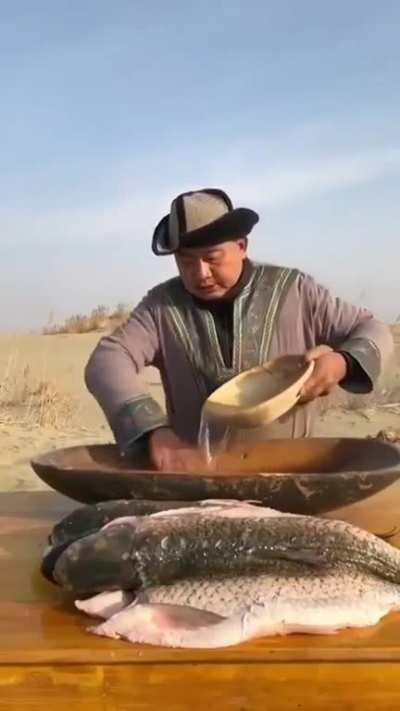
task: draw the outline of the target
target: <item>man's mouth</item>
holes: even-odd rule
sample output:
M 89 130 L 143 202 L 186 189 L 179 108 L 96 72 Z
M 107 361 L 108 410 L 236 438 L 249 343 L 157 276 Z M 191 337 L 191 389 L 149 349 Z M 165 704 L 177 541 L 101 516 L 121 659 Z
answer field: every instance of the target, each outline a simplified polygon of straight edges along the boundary
M 198 286 L 198 290 L 203 291 L 211 291 L 215 289 L 216 287 L 216 285 L 212 284 L 208 285 L 200 285 Z

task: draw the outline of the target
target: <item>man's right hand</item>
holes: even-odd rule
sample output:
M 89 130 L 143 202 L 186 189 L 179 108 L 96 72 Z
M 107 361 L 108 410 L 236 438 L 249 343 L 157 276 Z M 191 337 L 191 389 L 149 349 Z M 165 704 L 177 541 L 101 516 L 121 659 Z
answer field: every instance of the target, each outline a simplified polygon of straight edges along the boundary
M 185 443 L 177 436 L 171 428 L 162 427 L 151 433 L 149 437 L 149 450 L 152 463 L 158 470 L 171 472 L 180 471 L 185 472 L 204 471 L 210 468 L 200 450 Z

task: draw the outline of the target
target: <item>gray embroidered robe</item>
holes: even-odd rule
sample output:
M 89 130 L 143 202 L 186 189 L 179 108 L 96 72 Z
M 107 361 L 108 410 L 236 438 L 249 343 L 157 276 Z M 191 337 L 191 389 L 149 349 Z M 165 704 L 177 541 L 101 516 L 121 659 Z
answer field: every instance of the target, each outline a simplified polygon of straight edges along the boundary
M 332 297 L 327 289 L 316 283 L 312 277 L 294 269 L 253 263 L 251 278 L 233 302 L 233 355 L 231 369 L 225 366 L 213 318 L 208 309 L 198 308 L 178 277 L 153 288 L 133 312 L 129 321 L 110 335 L 101 339 L 90 358 L 85 373 L 87 386 L 102 407 L 122 453 L 145 433 L 168 423 L 180 437 L 190 443 L 197 442 L 202 405 L 209 394 L 225 381 L 242 371 L 284 354 L 300 354 L 319 344 L 327 344 L 348 352 L 360 366 L 361 378 L 343 381 L 342 386 L 352 392 L 367 392 L 372 389 L 392 348 L 392 341 L 389 328 L 375 319 L 369 311 Z M 253 431 L 253 437 L 302 437 L 311 435 L 314 403 L 296 407 L 260 433 Z M 166 414 L 146 390 L 141 374 L 144 368 L 150 364 L 159 369 L 166 398 Z

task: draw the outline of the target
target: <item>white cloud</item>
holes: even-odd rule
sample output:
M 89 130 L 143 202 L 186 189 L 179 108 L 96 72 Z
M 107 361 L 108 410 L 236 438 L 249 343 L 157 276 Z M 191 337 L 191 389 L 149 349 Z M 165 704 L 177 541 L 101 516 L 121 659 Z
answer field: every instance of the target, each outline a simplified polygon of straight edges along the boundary
M 260 207 L 274 207 L 289 204 L 295 200 L 302 199 L 345 188 L 351 186 L 362 185 L 382 176 L 388 171 L 394 168 L 400 168 L 400 150 L 394 149 L 373 151 L 351 157 L 346 156 L 321 158 L 317 161 L 289 166 L 280 170 L 272 170 L 267 167 L 264 172 L 253 177 L 253 181 L 249 183 L 238 181 L 229 181 L 226 188 L 239 197 L 241 203 L 256 204 Z
M 231 193 L 235 204 L 253 206 L 261 211 L 284 207 L 294 202 L 349 187 L 362 186 L 400 167 L 400 149 L 386 149 L 367 151 L 350 156 L 322 156 L 312 161 L 292 161 L 278 168 L 272 162 L 261 145 L 256 157 L 253 149 L 250 154 L 242 151 L 238 159 L 231 155 L 229 160 L 214 162 L 210 170 L 201 165 L 195 184 L 191 183 L 190 188 L 211 184 L 219 185 Z M 77 209 L 18 210 L 0 211 L 0 227 L 3 245 L 30 244 L 44 245 L 55 242 L 89 244 L 111 243 L 114 238 L 121 240 L 144 239 L 148 241 L 156 222 L 167 212 L 171 198 L 186 187 L 176 180 L 167 185 L 157 185 L 151 192 L 151 183 L 148 191 L 132 190 L 113 196 L 110 201 Z
M 4 236 L 3 244 L 20 244 L 24 243 L 35 244 L 39 246 L 54 242 L 95 244 L 110 241 L 116 236 L 131 240 L 133 236 L 139 236 L 149 230 L 160 211 L 165 210 L 165 203 L 160 196 L 153 197 L 132 194 L 128 196 L 121 196 L 103 205 L 90 206 L 76 210 L 63 210 L 31 211 L 23 213 L 5 212 L 0 213 L 1 232 Z

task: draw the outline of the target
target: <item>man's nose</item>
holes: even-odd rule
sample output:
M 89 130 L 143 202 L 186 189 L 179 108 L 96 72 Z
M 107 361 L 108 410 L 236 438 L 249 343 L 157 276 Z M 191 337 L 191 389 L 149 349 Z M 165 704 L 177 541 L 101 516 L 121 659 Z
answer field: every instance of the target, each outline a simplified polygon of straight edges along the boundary
M 200 260 L 199 260 L 197 264 L 197 269 L 198 277 L 201 279 L 205 279 L 209 277 L 211 273 L 210 266 L 206 261 Z

